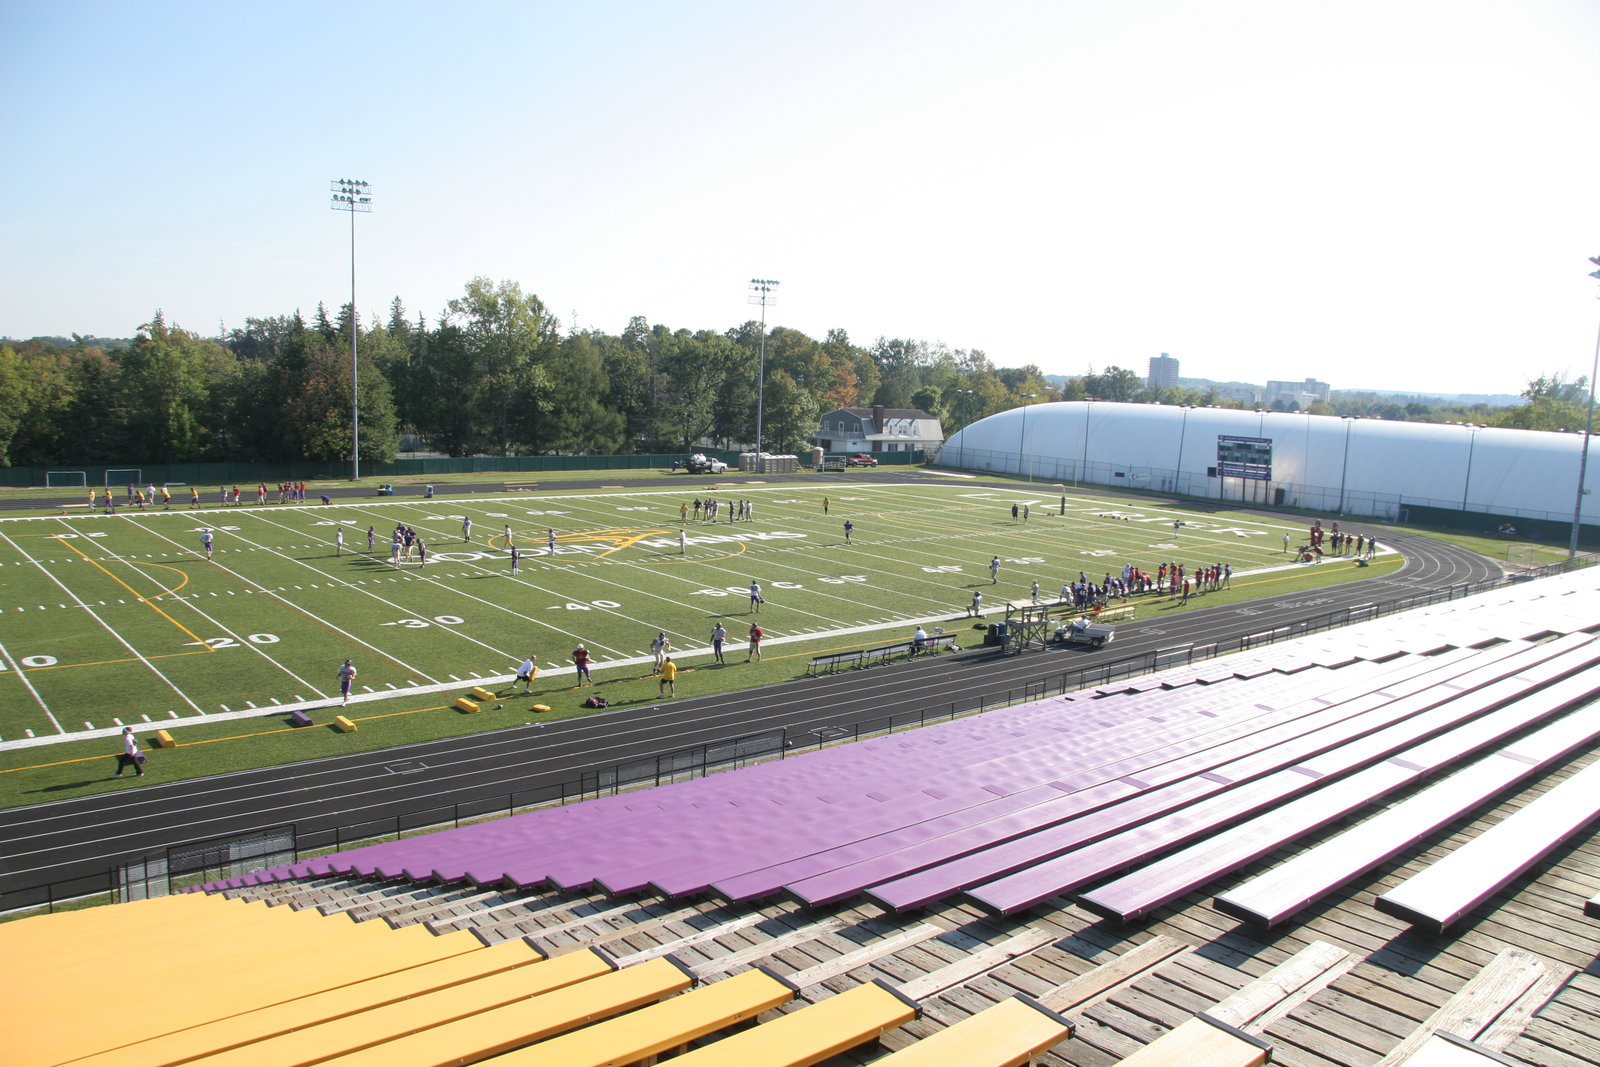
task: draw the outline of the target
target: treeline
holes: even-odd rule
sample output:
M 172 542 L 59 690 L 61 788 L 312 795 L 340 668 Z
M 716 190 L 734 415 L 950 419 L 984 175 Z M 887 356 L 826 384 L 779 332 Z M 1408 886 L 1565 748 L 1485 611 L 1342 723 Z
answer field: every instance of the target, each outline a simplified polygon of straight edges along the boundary
M 619 336 L 592 330 L 565 330 L 540 300 L 514 283 L 475 278 L 434 322 L 410 315 L 396 297 L 385 322 L 357 324 L 362 457 L 378 462 L 394 457 L 402 432 L 417 434 L 427 448 L 453 456 L 566 453 L 604 454 L 685 450 L 701 440 L 731 448 L 754 441 L 760 325 L 752 320 L 727 331 L 675 329 L 634 317 Z M 142 461 L 339 460 L 349 455 L 351 398 L 350 307 L 332 317 L 320 306 L 310 322 L 300 314 L 252 319 L 211 339 L 155 316 L 125 346 L 78 336 L 0 345 L 0 465 Z M 767 330 L 763 437 L 771 451 L 802 450 L 825 410 L 863 404 L 924 408 L 947 417 L 950 429 L 1017 404 L 1022 394 L 1049 392 L 1037 367 L 996 370 L 983 355 L 905 339 L 881 339 L 863 348 L 835 329 L 820 340 L 782 326 Z
M 513 282 L 474 278 L 431 324 L 393 300 L 385 323 L 360 324 L 347 304 L 332 318 L 321 305 L 309 323 L 298 313 L 257 319 L 210 339 L 166 321 L 159 313 L 127 343 L 79 336 L 0 344 L 0 466 L 75 463 L 310 460 L 336 461 L 349 456 L 351 397 L 350 335 L 357 328 L 362 457 L 376 462 L 394 458 L 403 432 L 447 456 L 680 452 L 703 441 L 731 449 L 754 441 L 760 326 L 754 320 L 725 331 L 675 329 L 634 317 L 620 335 L 563 328 L 540 300 Z M 940 416 L 947 434 L 988 415 L 1026 403 L 1083 399 L 1242 406 L 1206 390 L 1150 390 L 1136 373 L 1116 367 L 1051 384 L 1036 365 L 996 369 L 982 351 L 883 337 L 863 348 L 835 329 L 819 340 L 783 326 L 767 331 L 763 439 L 772 451 L 803 450 L 824 412 L 849 405 L 918 408 Z M 1546 428 L 1581 428 L 1584 385 L 1553 377 L 1531 382 L 1526 405 L 1508 409 L 1456 410 L 1340 397 L 1316 412 Z

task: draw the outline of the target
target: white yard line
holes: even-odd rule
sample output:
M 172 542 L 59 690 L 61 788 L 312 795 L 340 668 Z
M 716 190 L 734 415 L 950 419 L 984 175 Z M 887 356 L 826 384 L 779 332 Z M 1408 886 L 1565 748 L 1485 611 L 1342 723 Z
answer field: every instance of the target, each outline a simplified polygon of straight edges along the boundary
M 255 653 L 297 683 L 319 693 L 323 692 L 314 683 L 302 677 L 266 652 L 263 647 L 202 610 L 194 599 L 172 594 L 158 594 L 145 598 L 153 602 L 167 595 L 171 596 L 169 603 L 175 607 L 180 605 L 215 627 L 225 635 L 235 640 L 235 647 L 246 648 Z M 143 571 L 140 563 L 117 552 L 107 543 L 101 542 L 94 546 L 112 558 L 137 570 L 149 580 L 159 582 L 156 578 Z M 139 530 L 176 546 L 176 542 L 162 534 L 139 525 Z
M 391 570 L 412 579 L 420 579 L 449 593 L 452 597 L 471 601 L 520 621 L 552 631 L 573 640 L 583 640 L 580 636 L 536 617 L 528 615 L 495 601 L 467 593 L 432 576 L 423 565 L 410 563 Z M 439 540 L 430 543 L 430 559 L 439 554 L 465 549 L 475 552 L 481 551 L 485 547 L 477 544 Z M 463 566 L 488 575 L 506 574 L 501 568 L 487 566 L 475 561 L 439 560 L 434 566 L 436 571 L 443 568 Z M 519 578 L 517 583 L 562 600 L 562 595 L 526 582 Z M 318 570 L 331 580 L 351 585 L 348 581 Z M 519 664 L 523 657 L 519 654 L 501 653 Z M 384 559 L 375 549 L 368 557 L 380 561 Z M 294 533 L 293 528 L 274 523 L 286 532 Z M 607 609 L 593 608 L 599 612 Z
M 53 713 L 38 691 L 27 677 L 23 667 L 4 645 L 0 643 L 0 658 L 28 690 L 41 709 L 57 732 L 63 734 L 67 732 Z
M 204 714 L 201 708 L 196 704 L 168 677 L 87 604 L 42 564 L 27 553 L 8 535 L 0 533 L 1 537 L 20 555 L 32 564 L 74 602 L 92 617 L 120 644 L 172 690 L 177 697 L 197 713 Z
M 389 653 L 301 607 L 293 601 L 247 577 L 219 562 L 212 560 L 211 565 L 232 576 L 245 586 L 255 589 L 259 593 L 280 602 L 294 612 L 314 620 L 353 642 L 372 651 L 376 655 L 430 681 L 437 681 L 432 676 L 413 667 Z M 160 537 L 199 560 L 205 560 L 202 553 L 185 547 L 164 535 L 148 531 L 154 535 Z

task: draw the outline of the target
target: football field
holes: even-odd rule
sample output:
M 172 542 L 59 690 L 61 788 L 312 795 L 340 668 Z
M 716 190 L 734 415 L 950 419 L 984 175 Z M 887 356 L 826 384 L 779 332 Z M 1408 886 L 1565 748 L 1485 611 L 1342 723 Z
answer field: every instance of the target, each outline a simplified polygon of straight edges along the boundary
M 1005 602 L 1029 600 L 1036 580 L 1046 601 L 1083 571 L 1094 581 L 1129 564 L 1154 572 L 1161 562 L 1232 565 L 1235 588 L 1257 582 L 1264 596 L 1283 575 L 1305 573 L 1283 554 L 1283 534 L 1300 543 L 1305 528 L 1284 520 L 1130 506 L 1130 502 L 1069 496 L 1063 516 L 1055 495 L 952 483 L 727 486 L 710 492 L 723 506 L 713 523 L 682 511 L 707 485 L 683 488 L 368 501 L 329 504 L 217 506 L 25 517 L 0 521 L 0 742 L 63 737 L 129 724 L 165 726 L 325 704 L 338 698 L 337 668 L 349 657 L 359 671 L 352 693 L 363 704 L 399 694 L 457 691 L 477 682 L 502 684 L 529 655 L 547 678 L 571 671 L 571 651 L 581 642 L 591 650 L 596 671 L 651 662 L 650 640 L 664 630 L 678 659 L 706 657 L 714 622 L 724 621 L 730 652 L 742 658 L 747 628 L 759 621 L 769 648 L 881 631 L 878 640 L 902 639 L 917 622 L 961 628 L 973 592 L 982 592 L 990 620 L 1003 616 Z M 402 523 L 416 531 L 428 551 L 391 562 L 392 532 Z M 752 517 L 728 522 L 737 500 L 751 501 Z M 214 551 L 209 560 L 201 545 L 203 530 L 213 531 Z M 763 603 L 753 612 L 750 582 L 759 583 Z M 991 583 L 990 560 L 997 555 L 1002 568 Z M 511 547 L 520 554 L 519 572 L 511 573 Z

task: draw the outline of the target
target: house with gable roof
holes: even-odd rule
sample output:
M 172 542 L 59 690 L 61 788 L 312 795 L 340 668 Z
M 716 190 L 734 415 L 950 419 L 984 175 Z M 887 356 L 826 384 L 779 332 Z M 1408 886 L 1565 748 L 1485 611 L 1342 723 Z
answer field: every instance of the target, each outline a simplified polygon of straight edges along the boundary
M 880 404 L 870 408 L 852 407 L 837 409 L 822 415 L 815 441 L 826 452 L 888 452 L 926 450 L 935 452 L 943 445 L 944 435 L 939 418 L 918 409 L 887 408 Z

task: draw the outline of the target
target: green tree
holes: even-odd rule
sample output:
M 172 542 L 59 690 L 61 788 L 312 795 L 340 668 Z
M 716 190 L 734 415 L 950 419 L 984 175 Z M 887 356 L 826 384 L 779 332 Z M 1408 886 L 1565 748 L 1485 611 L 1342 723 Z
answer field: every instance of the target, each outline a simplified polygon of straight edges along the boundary
M 1560 373 L 1541 376 L 1531 381 L 1521 395 L 1527 402 L 1523 405 L 1505 410 L 1490 424 L 1521 429 L 1578 431 L 1585 428 L 1588 399 L 1588 380 L 1583 376 L 1569 383 Z
M 817 401 L 807 390 L 801 387 L 787 371 L 780 369 L 769 374 L 766 387 L 763 427 L 764 447 L 771 452 L 794 452 L 806 447 L 809 438 L 818 431 L 820 411 Z
M 121 357 L 119 381 L 123 402 L 123 443 L 129 460 L 164 459 L 182 461 L 198 460 L 205 454 L 207 442 L 216 424 L 209 409 L 208 378 L 233 357 L 218 345 L 165 322 L 159 311 L 150 322 L 140 327 L 132 347 Z
M 460 328 L 465 345 L 472 355 L 474 373 L 457 383 L 458 397 L 480 418 L 488 421 L 488 437 L 496 454 L 510 455 L 515 444 L 530 431 L 529 418 L 539 403 L 537 393 L 547 382 L 536 370 L 558 335 L 559 325 L 536 295 L 524 294 L 518 284 L 509 280 L 496 284 L 481 276 L 468 281 L 464 295 L 448 302 L 445 321 Z
M 1087 395 L 1098 400 L 1120 402 L 1133 402 L 1138 399 L 1143 389 L 1142 379 L 1133 371 L 1113 365 L 1100 374 L 1091 374 L 1084 376 L 1083 385 Z
M 10 345 L 0 345 L 0 466 L 11 466 L 11 445 L 27 414 L 27 401 L 22 359 Z

